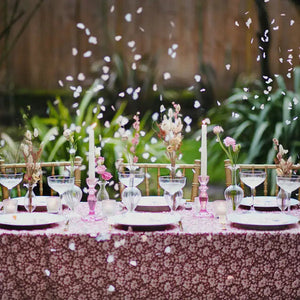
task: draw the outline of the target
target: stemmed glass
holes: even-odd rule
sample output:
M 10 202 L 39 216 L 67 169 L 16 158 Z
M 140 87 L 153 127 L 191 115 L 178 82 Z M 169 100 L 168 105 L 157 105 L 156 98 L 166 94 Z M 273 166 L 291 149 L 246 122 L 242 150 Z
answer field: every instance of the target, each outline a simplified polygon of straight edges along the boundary
M 57 192 L 58 192 L 60 200 L 60 208 L 62 202 L 63 194 L 68 191 L 71 190 L 74 184 L 74 177 L 65 176 L 59 175 L 55 175 L 53 176 L 48 176 L 47 179 L 48 184 L 51 189 Z
M 245 184 L 250 187 L 251 191 L 251 202 L 250 213 L 251 213 L 255 212 L 254 205 L 254 191 L 256 187 L 263 183 L 266 177 L 266 172 L 259 170 L 251 170 L 253 169 L 249 170 L 240 171 L 240 178 L 244 184 Z
M 159 179 L 159 185 L 168 193 L 165 193 L 165 199 L 167 203 L 171 210 L 171 214 L 176 209 L 176 205 L 174 197 L 175 193 L 182 189 L 185 186 L 186 182 L 186 177 L 182 177 L 160 176 Z
M 283 197 L 279 199 L 281 201 L 281 205 L 279 205 L 279 207 L 281 210 L 285 210 L 286 207 L 288 207 L 288 211 L 290 211 L 290 201 L 291 193 L 295 190 L 299 188 L 300 188 L 300 176 L 298 175 L 293 175 L 289 176 L 277 176 L 276 179 L 277 184 L 281 189 L 287 193 L 287 198 Z
M 119 172 L 119 179 L 122 184 L 126 186 L 122 193 L 122 201 L 126 207 L 129 212 L 133 212 L 141 198 L 141 193 L 137 186 L 144 181 L 144 172 L 140 170 L 141 171 L 129 171 Z
M 11 189 L 21 183 L 23 179 L 23 173 L 4 173 L 0 174 L 0 184 L 4 186 L 8 189 L 8 197 L 10 200 L 10 193 Z
M 80 202 L 83 194 L 80 188 L 78 189 L 71 188 L 71 189 L 64 192 L 63 194 L 63 198 L 64 198 L 67 205 L 70 210 L 71 211 L 70 216 L 76 216 L 79 214 L 75 213 L 75 211 L 76 208 Z

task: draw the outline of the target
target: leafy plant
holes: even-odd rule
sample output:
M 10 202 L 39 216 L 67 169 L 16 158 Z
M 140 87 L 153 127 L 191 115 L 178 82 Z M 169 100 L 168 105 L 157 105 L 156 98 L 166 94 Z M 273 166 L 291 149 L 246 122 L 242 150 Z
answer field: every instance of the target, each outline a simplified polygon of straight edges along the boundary
M 300 67 L 296 67 L 294 71 L 294 91 L 288 90 L 282 76 L 276 76 L 276 89 L 272 88 L 271 81 L 266 89 L 262 82 L 257 82 L 252 86 L 248 88 L 239 87 L 235 88 L 233 93 L 220 107 L 214 108 L 209 111 L 209 116 L 213 124 L 222 124 L 225 130 L 242 145 L 240 163 L 273 163 L 275 152 L 272 142 L 272 138 L 277 138 L 291 154 L 294 161 L 300 160 L 298 156 L 300 149 L 300 121 L 299 117 L 300 113 Z M 210 157 L 209 158 L 211 164 L 215 166 L 221 161 L 223 165 L 223 158 L 221 152 L 216 149 L 214 138 L 212 140 L 209 146 Z

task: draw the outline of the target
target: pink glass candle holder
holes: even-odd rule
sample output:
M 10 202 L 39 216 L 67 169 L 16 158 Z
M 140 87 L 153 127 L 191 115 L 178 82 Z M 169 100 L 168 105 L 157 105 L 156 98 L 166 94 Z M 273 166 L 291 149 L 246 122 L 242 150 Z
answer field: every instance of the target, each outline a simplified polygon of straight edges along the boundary
M 101 219 L 101 218 L 97 216 L 95 210 L 97 202 L 96 191 L 95 187 L 97 184 L 97 180 L 96 178 L 90 179 L 92 178 L 87 178 L 86 180 L 88 187 L 88 195 L 87 200 L 89 208 L 89 212 L 87 216 L 82 218 L 85 221 L 97 221 Z
M 214 216 L 213 214 L 207 211 L 208 196 L 207 191 L 208 189 L 207 184 L 209 180 L 209 176 L 199 176 L 198 179 L 200 184 L 199 191 L 199 199 L 200 209 L 198 213 L 196 215 L 203 218 L 213 218 Z

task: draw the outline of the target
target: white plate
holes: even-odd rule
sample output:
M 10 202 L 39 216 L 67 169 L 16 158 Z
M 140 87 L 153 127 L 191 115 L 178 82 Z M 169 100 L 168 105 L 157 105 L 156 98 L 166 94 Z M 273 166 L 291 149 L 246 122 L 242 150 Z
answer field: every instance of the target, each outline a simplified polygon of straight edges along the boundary
M 181 216 L 177 214 L 159 213 L 149 213 L 145 212 L 145 213 L 134 212 L 132 213 L 131 212 L 120 215 L 113 216 L 108 218 L 108 222 L 110 225 L 114 225 L 137 226 L 160 226 L 173 224 L 179 222 L 181 218 Z
M 26 213 L 6 214 L 1 214 L 0 217 L 0 224 L 8 226 L 19 226 L 24 227 L 41 226 L 48 225 L 65 221 L 65 217 L 61 215 L 45 213 L 37 213 L 39 212 L 28 213 L 24 212 Z
M 156 208 L 158 212 L 159 211 L 169 210 L 169 207 L 166 201 L 163 196 L 143 196 L 139 202 L 138 201 L 137 210 L 140 211 L 156 211 Z M 178 206 L 182 206 L 186 203 L 186 199 L 181 199 L 181 200 Z
M 37 196 L 35 197 L 36 201 L 33 203 L 37 206 L 35 207 L 46 207 L 47 205 L 47 199 L 50 197 L 58 198 L 58 196 Z M 18 200 L 18 206 L 24 206 L 24 197 L 15 197 L 17 198 L 13 198 Z M 63 203 L 61 204 L 65 205 L 65 201 L 63 199 L 62 201 Z
M 283 226 L 295 224 L 299 221 L 297 217 L 283 213 L 271 213 L 273 212 L 267 213 L 259 213 L 253 212 L 255 213 L 245 213 L 241 214 L 235 213 L 229 214 L 227 217 L 230 222 L 242 225 L 255 226 L 262 226 L 262 227 L 266 226 L 270 227 L 279 226 Z
M 260 208 L 274 208 L 278 207 L 277 203 L 276 198 L 275 196 L 256 196 L 258 197 L 254 197 L 254 206 Z M 243 198 L 240 205 L 248 206 L 252 206 L 251 205 L 252 202 L 251 197 L 247 197 Z M 294 206 L 299 204 L 299 201 L 295 199 L 291 198 L 290 201 L 290 206 Z

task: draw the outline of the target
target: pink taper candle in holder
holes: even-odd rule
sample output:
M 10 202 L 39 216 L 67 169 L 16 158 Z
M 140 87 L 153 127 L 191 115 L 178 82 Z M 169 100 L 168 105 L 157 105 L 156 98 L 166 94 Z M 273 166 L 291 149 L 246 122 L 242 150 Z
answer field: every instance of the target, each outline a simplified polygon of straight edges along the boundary
M 89 214 L 85 217 L 82 219 L 85 221 L 96 221 L 102 219 L 98 217 L 97 217 L 95 213 L 95 210 L 97 202 L 96 192 L 95 185 L 96 187 L 98 181 L 95 177 L 95 152 L 94 133 L 94 129 L 96 125 L 96 123 L 94 123 L 94 124 L 90 126 L 88 131 L 89 135 L 89 162 L 88 177 L 86 181 L 88 186 L 88 195 L 87 200 L 89 208 Z
M 207 184 L 209 180 L 209 176 L 202 176 L 202 175 L 198 177 L 198 179 L 200 184 L 199 191 L 199 212 L 196 213 L 196 217 L 197 216 L 204 218 L 213 218 L 214 216 L 213 214 L 207 211 L 208 196 L 207 191 L 208 189 Z
M 96 125 L 96 123 L 95 123 L 91 125 L 88 130 L 89 136 L 89 156 L 88 154 L 89 162 L 88 176 L 91 180 L 95 179 L 95 150 L 94 133 L 94 129 Z
M 205 120 L 202 123 L 202 129 L 201 146 L 201 176 L 207 176 L 207 126 Z

